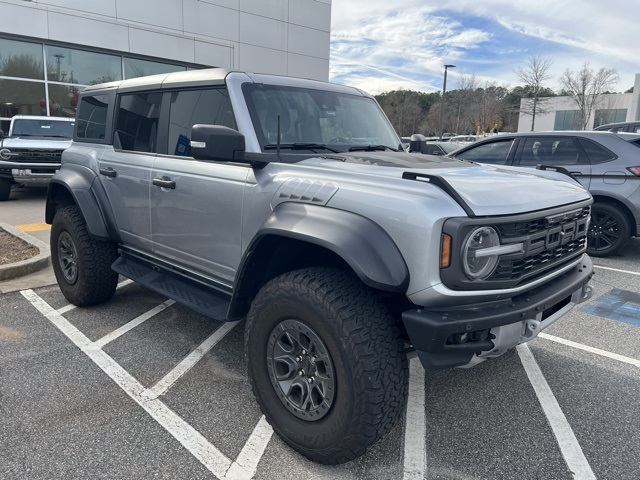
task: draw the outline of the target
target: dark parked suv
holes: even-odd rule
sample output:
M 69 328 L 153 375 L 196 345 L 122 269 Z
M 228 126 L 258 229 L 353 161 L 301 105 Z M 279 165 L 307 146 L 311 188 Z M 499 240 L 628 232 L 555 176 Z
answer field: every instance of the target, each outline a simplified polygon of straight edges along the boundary
M 535 167 L 540 164 L 555 167 L 563 167 L 591 193 L 594 199 L 592 210 L 592 219 L 588 233 L 588 254 L 595 256 L 606 256 L 620 251 L 627 243 L 630 237 L 640 235 L 640 134 L 584 131 L 555 131 L 508 134 L 492 137 L 475 143 L 449 154 L 454 158 L 484 163 L 528 167 Z
M 640 121 L 633 121 L 629 122 L 611 123 L 599 126 L 593 129 L 595 131 L 602 131 L 623 132 L 640 133 Z

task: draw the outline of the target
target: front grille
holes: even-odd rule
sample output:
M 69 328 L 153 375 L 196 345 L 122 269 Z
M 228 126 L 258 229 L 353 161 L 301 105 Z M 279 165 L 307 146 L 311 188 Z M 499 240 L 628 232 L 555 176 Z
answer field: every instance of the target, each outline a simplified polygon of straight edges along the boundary
M 580 239 L 538 254 L 527 257 L 524 259 L 516 261 L 501 259 L 492 275 L 490 276 L 489 280 L 506 280 L 519 279 L 523 277 L 537 272 L 573 256 L 575 253 L 580 252 L 585 248 L 586 242 L 586 236 Z
M 505 243 L 512 239 L 517 239 L 526 235 L 530 235 L 556 227 L 579 219 L 586 220 L 590 212 L 590 207 L 583 207 L 578 209 L 562 214 L 539 218 L 523 222 L 516 222 L 497 225 L 502 238 Z
M 582 252 L 586 248 L 587 236 L 587 223 L 590 210 L 590 206 L 561 214 L 535 219 L 529 221 L 496 225 L 501 237 L 503 244 L 518 243 L 524 243 L 524 253 L 501 257 L 496 268 L 487 280 L 492 281 L 516 280 L 526 277 L 530 277 L 543 272 L 554 266 L 567 260 Z
M 60 163 L 63 150 L 50 150 L 28 149 L 20 149 L 12 148 L 11 153 L 17 153 L 18 155 L 11 157 L 11 161 L 15 162 L 34 163 Z

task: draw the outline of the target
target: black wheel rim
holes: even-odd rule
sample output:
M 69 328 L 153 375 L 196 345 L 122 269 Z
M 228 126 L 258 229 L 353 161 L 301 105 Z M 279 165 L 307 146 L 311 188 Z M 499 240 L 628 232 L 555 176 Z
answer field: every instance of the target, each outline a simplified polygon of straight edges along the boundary
M 267 363 L 270 379 L 278 397 L 286 408 L 298 418 L 309 421 L 317 421 L 329 413 L 334 402 L 336 390 L 336 382 L 334 366 L 326 346 L 316 332 L 298 320 L 284 320 L 277 325 L 270 334 L 267 352 Z
M 65 281 L 70 284 L 74 284 L 77 280 L 78 273 L 77 258 L 77 254 L 75 246 L 69 233 L 65 231 L 60 234 L 57 242 L 58 256 L 58 262 Z
M 614 247 L 620 238 L 618 228 L 618 223 L 615 217 L 605 212 L 593 210 L 592 214 L 592 218 L 587 237 L 589 250 L 600 251 L 608 250 Z

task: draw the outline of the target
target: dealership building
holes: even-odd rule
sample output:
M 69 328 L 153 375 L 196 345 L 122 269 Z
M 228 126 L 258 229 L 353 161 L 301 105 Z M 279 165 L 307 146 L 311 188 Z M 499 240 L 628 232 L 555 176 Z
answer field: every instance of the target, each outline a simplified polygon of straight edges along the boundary
M 17 114 L 60 116 L 74 116 L 78 92 L 88 85 L 173 71 L 214 67 L 296 76 L 327 81 L 329 72 L 331 0 L 0 0 L 0 129 L 6 131 L 11 117 Z
M 603 94 L 589 118 L 588 130 L 604 124 L 631 121 L 640 121 L 640 74 L 635 74 L 633 93 Z M 545 114 L 536 114 L 535 125 L 535 131 L 552 131 L 580 129 L 581 113 L 576 103 L 571 97 L 566 96 L 550 97 L 544 104 Z M 522 99 L 518 127 L 518 132 L 526 132 L 531 131 L 531 116 L 522 113 L 530 99 Z M 531 110 L 530 106 L 527 110 Z

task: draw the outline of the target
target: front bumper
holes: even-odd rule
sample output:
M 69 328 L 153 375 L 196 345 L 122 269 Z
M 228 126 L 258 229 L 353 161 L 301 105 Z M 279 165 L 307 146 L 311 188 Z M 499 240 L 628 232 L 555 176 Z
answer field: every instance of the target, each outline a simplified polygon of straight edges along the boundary
M 61 163 L 14 162 L 4 161 L 0 161 L 0 176 L 13 178 L 14 182 L 30 186 L 46 186 L 52 177 L 61 167 Z
M 403 312 L 402 318 L 410 339 L 425 369 L 432 370 L 464 366 L 472 366 L 486 359 L 499 356 L 516 345 L 530 340 L 565 314 L 574 306 L 591 298 L 592 290 L 588 283 L 593 275 L 593 263 L 585 253 L 577 266 L 541 286 L 509 299 L 459 307 L 450 307 L 438 309 L 416 309 Z

